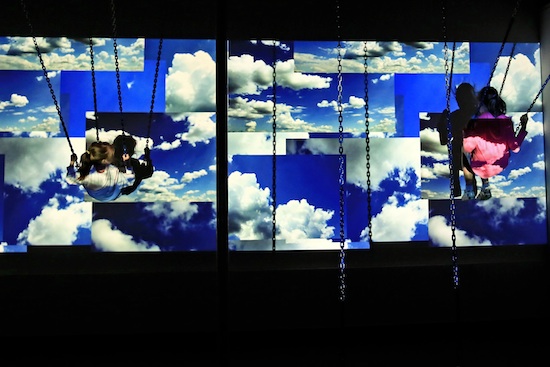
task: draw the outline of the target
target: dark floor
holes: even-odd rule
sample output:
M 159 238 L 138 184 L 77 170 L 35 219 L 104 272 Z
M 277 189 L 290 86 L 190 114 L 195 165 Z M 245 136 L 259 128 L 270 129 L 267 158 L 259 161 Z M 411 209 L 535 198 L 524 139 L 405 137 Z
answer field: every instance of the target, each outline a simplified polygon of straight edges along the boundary
M 206 366 L 425 366 L 453 367 L 460 366 L 546 366 L 550 360 L 547 322 L 535 324 L 543 320 L 516 320 L 514 321 L 478 323 L 474 325 L 400 325 L 355 329 L 298 330 L 229 332 L 226 337 L 219 338 L 225 333 L 199 333 L 107 334 L 52 336 L 29 336 L 3 341 L 2 366 Z M 223 346 L 216 343 L 223 340 Z
M 345 303 L 338 300 L 338 269 L 301 261 L 305 266 L 281 269 L 278 264 L 271 269 L 242 267 L 237 264 L 225 278 L 215 271 L 191 270 L 191 263 L 182 272 L 160 266 L 155 257 L 156 272 L 139 258 L 135 262 L 145 271 L 124 273 L 107 271 L 107 258 L 97 258 L 90 265 L 104 268 L 101 272 L 79 272 L 73 260 L 66 272 L 50 273 L 36 271 L 39 262 L 20 263 L 6 262 L 0 280 L 0 367 L 39 366 L 160 366 L 334 366 L 436 366 L 440 367 L 489 366 L 545 367 L 550 365 L 549 270 L 545 252 L 519 259 L 521 252 L 515 248 L 510 257 L 519 261 L 496 261 L 494 250 L 487 259 L 476 253 L 479 263 L 468 262 L 467 253 L 463 255 L 459 291 L 452 289 L 449 265 L 430 265 L 398 264 L 387 267 L 380 257 L 375 259 L 377 266 L 353 267 L 347 270 L 347 290 Z M 41 262 L 54 261 L 51 256 L 39 256 Z M 263 259 L 257 263 L 269 265 L 271 258 Z M 220 279 L 227 281 L 225 291 L 220 286 Z

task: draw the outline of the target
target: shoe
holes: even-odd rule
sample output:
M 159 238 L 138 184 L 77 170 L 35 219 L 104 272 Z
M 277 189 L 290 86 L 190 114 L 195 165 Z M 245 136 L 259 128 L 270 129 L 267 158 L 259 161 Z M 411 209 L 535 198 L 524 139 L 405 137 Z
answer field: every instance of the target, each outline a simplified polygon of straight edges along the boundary
M 488 188 L 482 188 L 476 198 L 478 200 L 487 200 L 492 197 L 491 190 Z
M 461 200 L 465 201 L 467 200 L 471 200 L 475 199 L 475 191 L 465 190 L 463 195 L 462 196 Z

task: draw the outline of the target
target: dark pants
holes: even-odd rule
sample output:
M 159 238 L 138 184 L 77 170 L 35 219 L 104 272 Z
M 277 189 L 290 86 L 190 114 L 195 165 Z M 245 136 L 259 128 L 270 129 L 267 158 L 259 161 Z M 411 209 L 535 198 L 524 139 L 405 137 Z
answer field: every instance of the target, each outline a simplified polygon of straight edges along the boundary
M 145 163 L 141 163 L 138 159 L 132 158 L 131 157 L 130 162 L 135 175 L 134 183 L 130 186 L 124 188 L 120 191 L 123 195 L 127 195 L 135 191 L 139 185 L 142 181 L 144 179 L 151 177 L 153 173 L 154 169 L 151 159 L 147 159 Z M 119 169 L 125 171 L 126 167 L 119 167 Z

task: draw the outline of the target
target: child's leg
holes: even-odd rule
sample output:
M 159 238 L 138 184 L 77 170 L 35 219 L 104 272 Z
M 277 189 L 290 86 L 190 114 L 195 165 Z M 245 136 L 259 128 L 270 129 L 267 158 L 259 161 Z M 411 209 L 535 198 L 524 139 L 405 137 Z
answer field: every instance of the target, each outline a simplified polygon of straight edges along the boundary
M 479 194 L 476 198 L 479 200 L 486 200 L 492 197 L 491 191 L 489 187 L 489 179 L 487 178 L 482 178 L 482 186 L 481 190 Z

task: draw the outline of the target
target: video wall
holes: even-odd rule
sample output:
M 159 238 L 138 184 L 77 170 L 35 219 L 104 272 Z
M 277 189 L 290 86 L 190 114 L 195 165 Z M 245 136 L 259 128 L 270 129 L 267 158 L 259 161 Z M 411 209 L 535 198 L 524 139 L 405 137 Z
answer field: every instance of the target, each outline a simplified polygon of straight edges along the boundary
M 276 250 L 335 250 L 343 243 L 346 249 L 364 249 L 396 243 L 427 247 L 451 246 L 454 231 L 456 246 L 495 246 L 547 243 L 546 191 L 542 103 L 536 97 L 541 87 L 539 44 L 527 43 L 506 46 L 499 56 L 500 43 L 458 43 L 451 59 L 452 45 L 439 42 L 338 42 L 250 40 L 230 41 L 227 64 L 228 112 L 227 129 L 228 157 L 221 157 L 216 150 L 216 63 L 215 40 L 117 39 L 117 59 L 113 39 L 93 39 L 93 71 L 89 39 L 37 38 L 48 79 L 41 66 L 32 37 L 0 37 L 0 67 L 0 233 L 0 252 L 26 252 L 33 246 L 87 246 L 93 252 L 152 252 L 216 251 L 216 161 L 228 162 L 228 236 L 230 251 L 272 251 L 274 232 Z M 531 105 L 526 139 L 503 173 L 489 179 L 493 197 L 485 201 L 451 199 L 448 147 L 440 143 L 437 125 L 445 108 L 457 109 L 454 92 L 459 83 L 470 83 L 478 90 L 489 83 L 499 89 L 515 125 Z M 81 185 L 68 185 L 65 178 L 72 150 L 79 156 L 97 139 L 111 143 L 120 134 L 130 134 L 137 142 L 134 158 L 144 161 L 145 146 L 150 148 L 155 172 L 133 192 L 106 203 L 92 199 Z M 448 63 L 452 62 L 451 94 L 447 99 Z

